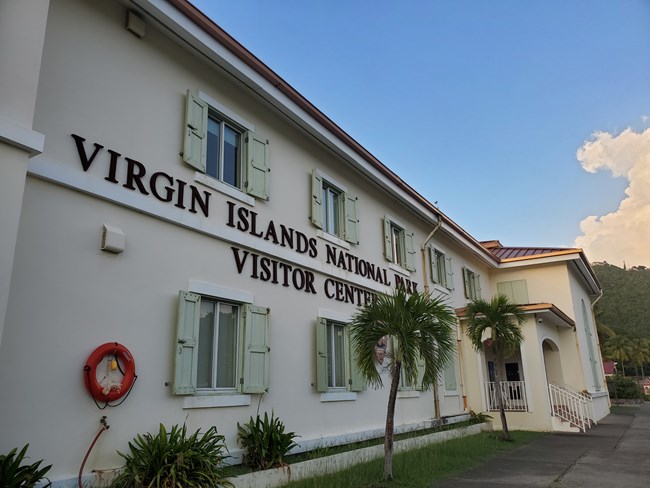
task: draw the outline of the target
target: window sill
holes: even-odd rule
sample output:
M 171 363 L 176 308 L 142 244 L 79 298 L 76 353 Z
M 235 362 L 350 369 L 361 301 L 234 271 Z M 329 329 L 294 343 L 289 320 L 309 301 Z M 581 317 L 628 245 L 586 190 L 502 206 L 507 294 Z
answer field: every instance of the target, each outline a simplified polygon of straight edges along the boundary
M 242 202 L 251 206 L 255 206 L 255 199 L 238 189 L 224 183 L 210 176 L 200 172 L 195 172 L 195 182 L 201 183 L 201 184 Z
M 401 391 L 397 391 L 397 398 L 419 398 L 420 396 L 420 392 L 416 390 L 405 390 Z
M 231 395 L 225 394 L 223 395 L 207 395 L 185 396 L 184 401 L 183 408 L 186 409 L 219 407 L 246 406 L 251 404 L 251 395 L 233 394 Z
M 399 265 L 392 262 L 388 264 L 388 267 L 392 270 L 401 274 L 407 277 L 411 277 L 411 272 Z
M 436 291 L 440 293 L 446 295 L 448 295 L 453 291 L 441 285 L 437 284 L 433 284 L 432 288 Z
M 459 392 L 456 390 L 447 390 L 449 391 L 445 391 L 444 396 L 447 397 L 454 397 L 459 396 Z
M 317 236 L 322 239 L 329 242 L 334 244 L 347 250 L 350 250 L 350 243 L 347 242 L 334 235 L 324 232 L 321 230 L 317 230 Z
M 357 398 L 357 392 L 350 392 L 346 391 L 344 392 L 332 392 L 322 393 L 320 396 L 320 402 L 329 402 L 350 401 L 355 401 Z

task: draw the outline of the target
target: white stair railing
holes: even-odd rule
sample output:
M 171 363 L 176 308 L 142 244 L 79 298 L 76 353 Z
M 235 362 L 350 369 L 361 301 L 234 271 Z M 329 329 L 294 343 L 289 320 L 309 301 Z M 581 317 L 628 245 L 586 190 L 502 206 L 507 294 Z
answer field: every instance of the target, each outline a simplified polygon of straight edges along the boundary
M 586 396 L 581 393 L 573 391 L 565 387 L 550 383 L 548 386 L 551 405 L 551 411 L 553 415 L 575 426 L 584 432 L 591 427 L 590 422 L 590 416 L 588 402 Z
M 556 385 L 564 388 L 576 394 L 582 396 L 586 400 L 587 404 L 587 411 L 588 417 L 591 422 L 596 425 L 597 421 L 595 420 L 594 409 L 594 404 L 593 399 L 589 393 L 585 391 L 580 391 L 573 387 L 569 385 L 565 384 L 556 384 Z

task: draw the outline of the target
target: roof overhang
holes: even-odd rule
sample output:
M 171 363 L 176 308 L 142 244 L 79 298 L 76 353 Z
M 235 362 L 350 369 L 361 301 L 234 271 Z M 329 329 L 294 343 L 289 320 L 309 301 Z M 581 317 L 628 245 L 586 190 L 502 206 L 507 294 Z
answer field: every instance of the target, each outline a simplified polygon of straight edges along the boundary
M 538 303 L 534 304 L 530 304 L 518 305 L 526 315 L 531 315 L 553 325 L 560 327 L 565 327 L 574 328 L 576 324 L 575 321 L 555 305 L 550 303 Z M 465 320 L 468 318 L 467 313 L 467 307 L 463 307 L 454 310 L 460 320 Z
M 503 259 L 499 262 L 498 269 L 504 269 L 513 268 L 531 265 L 537 265 L 563 262 L 567 262 L 588 287 L 589 295 L 594 296 L 598 296 L 602 294 L 602 289 L 597 277 L 594 272 L 582 249 L 568 249 L 544 254 L 525 256 Z

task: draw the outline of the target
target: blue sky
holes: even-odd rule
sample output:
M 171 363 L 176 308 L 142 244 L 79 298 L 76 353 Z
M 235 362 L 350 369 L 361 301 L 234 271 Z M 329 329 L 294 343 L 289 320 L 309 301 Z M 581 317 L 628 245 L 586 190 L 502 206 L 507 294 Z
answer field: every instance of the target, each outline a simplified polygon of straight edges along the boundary
M 625 142 L 615 137 L 629 127 L 635 134 L 644 135 L 650 110 L 650 0 L 561 0 L 533 1 L 511 0 L 353 1 L 241 0 L 234 2 L 195 0 L 197 6 L 400 176 L 479 240 L 498 239 L 505 245 L 573 246 L 581 235 L 580 222 L 593 215 L 593 235 L 578 240 L 587 250 L 594 245 L 593 260 L 650 265 L 650 259 L 625 250 L 608 255 L 614 241 L 606 245 L 601 234 L 621 232 L 607 226 L 605 216 L 617 214 L 619 224 L 631 218 L 617 213 L 632 181 L 627 173 L 614 178 L 616 161 L 593 163 L 609 146 Z M 598 132 L 613 136 L 586 155 L 581 165 L 575 153 Z M 638 144 L 639 138 L 628 138 L 631 144 Z M 591 166 L 593 173 L 585 171 L 583 165 Z

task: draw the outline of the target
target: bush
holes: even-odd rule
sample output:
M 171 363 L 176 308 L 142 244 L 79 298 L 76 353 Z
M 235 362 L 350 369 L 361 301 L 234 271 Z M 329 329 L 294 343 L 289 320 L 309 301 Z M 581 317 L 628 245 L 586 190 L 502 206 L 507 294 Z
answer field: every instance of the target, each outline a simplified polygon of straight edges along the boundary
M 3 488 L 30 488 L 35 486 L 35 484 L 44 478 L 46 473 L 51 469 L 51 464 L 42 468 L 40 466 L 43 461 L 40 460 L 32 464 L 20 465 L 26 457 L 26 454 L 29 444 L 26 444 L 19 453 L 17 448 L 12 449 L 7 455 L 0 455 L 0 485 Z M 49 482 L 42 487 L 48 487 L 52 484 Z
M 617 376 L 608 381 L 608 387 L 610 394 L 610 398 L 629 399 L 638 399 L 643 398 L 643 392 L 637 381 L 631 378 Z
M 263 421 L 259 414 L 255 420 L 252 416 L 246 425 L 237 424 L 240 446 L 245 449 L 243 462 L 255 470 L 262 470 L 277 467 L 285 466 L 284 458 L 287 452 L 298 445 L 292 441 L 298 436 L 293 432 L 285 432 L 285 426 L 272 412 L 271 419 L 265 411 Z
M 225 446 L 224 437 L 217 434 L 216 427 L 210 427 L 201 437 L 198 430 L 188 437 L 185 424 L 181 427 L 174 425 L 168 433 L 161 423 L 157 436 L 148 433 L 143 436 L 138 434 L 129 444 L 130 454 L 117 453 L 127 461 L 123 469 L 110 486 L 117 488 L 164 488 L 179 487 L 188 488 L 212 486 L 233 486 L 222 475 Z
M 470 425 L 475 424 L 483 423 L 486 422 L 491 421 L 493 417 L 486 413 L 481 412 L 477 413 L 472 410 L 471 410 L 469 414 L 469 419 L 468 421 Z

